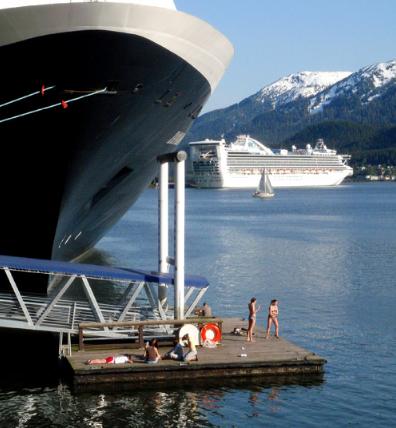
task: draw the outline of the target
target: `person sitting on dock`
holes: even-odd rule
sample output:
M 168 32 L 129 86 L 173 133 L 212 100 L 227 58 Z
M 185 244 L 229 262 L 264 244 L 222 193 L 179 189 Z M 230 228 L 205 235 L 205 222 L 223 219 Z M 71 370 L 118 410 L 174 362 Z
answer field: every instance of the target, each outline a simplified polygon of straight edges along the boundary
M 158 350 L 158 340 L 156 339 L 152 339 L 148 345 L 146 345 L 145 352 L 145 362 L 149 364 L 154 364 L 158 363 L 161 358 L 161 357 Z
M 184 356 L 183 359 L 185 361 L 198 361 L 198 359 L 196 345 L 192 339 L 187 333 L 182 339 L 187 341 L 188 350 Z
M 174 340 L 174 347 L 170 351 L 165 354 L 164 353 L 163 359 L 170 359 L 180 361 L 184 360 L 183 359 L 183 349 L 182 345 L 179 340 Z
M 208 303 L 206 302 L 205 301 L 202 308 L 202 312 L 201 315 L 205 317 L 212 317 L 212 310 Z
M 278 312 L 279 314 L 278 307 L 278 302 L 275 298 L 273 301 L 272 299 L 269 308 L 268 316 L 267 320 L 267 324 L 266 339 L 268 339 L 270 335 L 270 330 L 273 322 L 275 326 L 275 337 L 279 339 L 279 333 Z
M 252 342 L 253 342 L 254 329 L 256 322 L 256 313 L 260 310 L 260 306 L 259 305 L 256 309 L 256 299 L 257 298 L 253 297 L 248 305 L 249 312 L 249 316 L 248 321 L 249 321 L 247 333 L 247 341 Z
M 105 358 L 99 359 L 91 359 L 87 361 L 88 366 L 89 365 L 102 364 L 118 364 L 133 363 L 132 356 L 133 355 L 127 354 L 126 355 L 110 356 Z
M 212 317 L 212 310 L 208 303 L 206 302 L 204 302 L 202 307 L 198 308 L 194 311 L 195 315 L 206 317 Z

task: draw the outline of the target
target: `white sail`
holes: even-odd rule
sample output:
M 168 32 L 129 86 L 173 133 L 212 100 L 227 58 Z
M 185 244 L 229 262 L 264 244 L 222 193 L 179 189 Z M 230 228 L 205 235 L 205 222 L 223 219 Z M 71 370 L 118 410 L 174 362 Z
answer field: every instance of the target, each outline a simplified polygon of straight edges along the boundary
M 271 197 L 274 196 L 274 192 L 268 175 L 264 169 L 261 176 L 259 184 L 256 191 L 253 195 L 253 196 L 263 198 Z
M 264 172 L 261 176 L 258 187 L 257 188 L 257 192 L 264 192 L 265 190 L 265 176 Z
M 264 177 L 264 192 L 268 194 L 272 194 L 274 193 L 269 176 L 265 173 L 265 169 L 262 176 L 263 179 Z

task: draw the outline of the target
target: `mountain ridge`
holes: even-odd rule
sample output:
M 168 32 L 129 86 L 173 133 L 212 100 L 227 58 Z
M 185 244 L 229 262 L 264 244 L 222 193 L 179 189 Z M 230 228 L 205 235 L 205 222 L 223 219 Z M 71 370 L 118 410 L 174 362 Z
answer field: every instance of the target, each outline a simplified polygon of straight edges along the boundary
M 296 73 L 287 75 L 264 87 L 256 94 L 256 101 L 262 103 L 269 102 L 272 104 L 272 108 L 289 103 L 299 98 L 307 98 L 317 94 L 339 81 L 344 79 L 352 74 L 352 72 L 324 72 L 303 71 Z
M 207 138 L 220 138 L 223 134 L 226 139 L 234 139 L 238 134 L 246 133 L 273 147 L 277 147 L 306 128 L 323 122 L 342 121 L 369 126 L 378 130 L 396 126 L 396 59 L 363 67 L 355 72 L 301 72 L 286 76 L 262 88 L 254 94 L 233 105 L 207 113 L 197 119 L 185 141 L 195 141 Z M 376 141 L 376 149 L 381 145 Z

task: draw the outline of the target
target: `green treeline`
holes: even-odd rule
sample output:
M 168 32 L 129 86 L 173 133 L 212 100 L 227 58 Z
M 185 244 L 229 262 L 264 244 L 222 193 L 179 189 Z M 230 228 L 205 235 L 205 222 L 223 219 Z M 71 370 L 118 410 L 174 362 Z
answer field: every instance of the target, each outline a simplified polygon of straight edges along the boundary
M 304 146 L 308 143 L 312 145 L 318 138 L 323 138 L 327 146 L 335 149 L 340 153 L 352 154 L 351 166 L 378 165 L 378 164 L 391 165 L 396 165 L 396 126 L 386 127 L 377 127 L 364 124 L 345 121 L 325 121 L 323 122 L 309 126 L 297 133 L 292 137 L 285 140 L 282 145 L 287 147 L 293 144 Z

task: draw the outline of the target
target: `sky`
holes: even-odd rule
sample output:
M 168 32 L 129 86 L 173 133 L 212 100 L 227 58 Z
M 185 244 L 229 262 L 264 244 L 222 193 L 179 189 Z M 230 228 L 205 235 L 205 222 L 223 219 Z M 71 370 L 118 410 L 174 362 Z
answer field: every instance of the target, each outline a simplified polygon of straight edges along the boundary
M 191 14 L 206 21 L 227 36 L 234 46 L 235 52 L 234 57 L 222 80 L 204 108 L 203 112 L 225 107 L 241 100 L 257 92 L 263 87 L 289 74 L 301 71 L 356 71 L 362 67 L 372 64 L 396 59 L 396 0 L 175 0 L 178 10 Z

